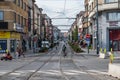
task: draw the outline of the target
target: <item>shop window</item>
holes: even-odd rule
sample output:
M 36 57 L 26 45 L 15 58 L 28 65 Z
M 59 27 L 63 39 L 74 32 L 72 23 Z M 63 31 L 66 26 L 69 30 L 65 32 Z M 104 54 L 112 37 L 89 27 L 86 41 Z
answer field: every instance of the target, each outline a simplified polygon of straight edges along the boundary
M 0 53 L 6 53 L 7 45 L 7 40 L 0 40 Z
M 11 52 L 15 52 L 15 40 L 11 40 L 10 43 L 10 50 Z

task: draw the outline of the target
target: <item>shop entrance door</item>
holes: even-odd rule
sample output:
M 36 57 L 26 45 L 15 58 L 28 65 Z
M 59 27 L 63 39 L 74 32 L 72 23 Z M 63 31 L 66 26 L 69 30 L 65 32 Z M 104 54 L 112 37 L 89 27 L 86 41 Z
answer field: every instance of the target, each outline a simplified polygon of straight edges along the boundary
M 113 45 L 112 43 L 113 47 L 112 45 L 113 48 L 113 51 L 120 51 L 120 40 L 113 40 Z
M 109 40 L 110 46 L 110 50 L 112 47 L 113 51 L 120 51 L 120 29 L 110 29 L 109 32 L 109 36 L 110 42 Z

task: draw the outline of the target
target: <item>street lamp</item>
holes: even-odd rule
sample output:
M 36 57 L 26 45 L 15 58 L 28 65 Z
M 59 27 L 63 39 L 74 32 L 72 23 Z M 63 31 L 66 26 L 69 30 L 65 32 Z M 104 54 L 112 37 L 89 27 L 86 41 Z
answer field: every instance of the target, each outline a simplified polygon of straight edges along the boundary
M 99 28 L 98 21 L 98 0 L 96 0 L 96 25 L 97 29 L 96 33 L 97 43 L 97 49 L 96 53 L 99 54 L 99 36 L 98 32 Z

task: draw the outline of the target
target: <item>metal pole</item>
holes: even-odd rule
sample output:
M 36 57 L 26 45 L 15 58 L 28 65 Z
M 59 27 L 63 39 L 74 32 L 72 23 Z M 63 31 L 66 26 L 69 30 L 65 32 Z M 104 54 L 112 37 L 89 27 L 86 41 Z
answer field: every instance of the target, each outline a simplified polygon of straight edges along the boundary
M 98 32 L 99 28 L 98 21 L 98 0 L 96 0 L 96 25 L 97 29 L 96 33 L 97 43 L 97 49 L 96 53 L 99 54 L 99 36 Z
M 35 36 L 35 23 L 34 25 L 35 17 L 35 7 L 34 9 L 35 4 L 35 0 L 32 0 L 32 8 L 33 12 L 32 16 L 33 18 L 33 23 L 32 21 L 33 25 L 33 31 L 32 32 L 33 36 Z M 33 39 L 32 43 L 33 47 L 32 45 L 33 49 L 33 53 L 35 51 L 35 47 L 34 49 L 35 43 Z M 34 37 L 32 38 L 34 39 Z

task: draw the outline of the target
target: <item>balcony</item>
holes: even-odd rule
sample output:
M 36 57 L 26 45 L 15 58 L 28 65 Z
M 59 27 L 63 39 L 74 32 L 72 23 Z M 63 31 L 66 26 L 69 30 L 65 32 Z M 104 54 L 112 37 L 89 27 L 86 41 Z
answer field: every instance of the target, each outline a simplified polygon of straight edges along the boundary
M 111 3 L 109 4 L 103 4 L 99 6 L 99 11 L 108 10 L 118 9 L 118 3 Z

